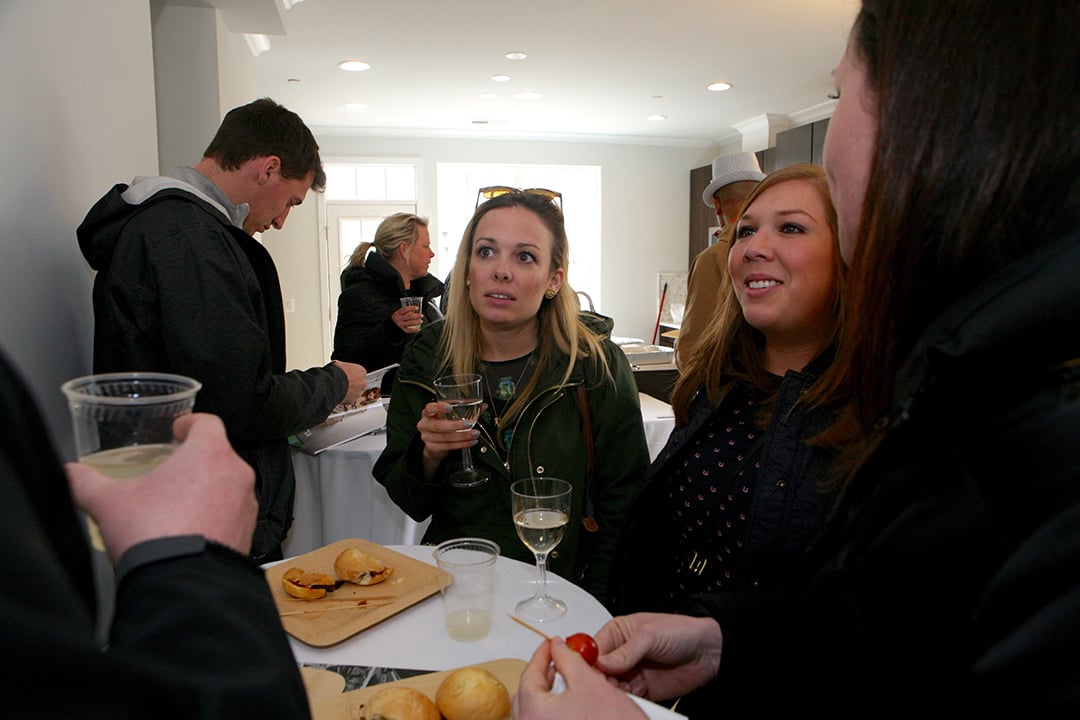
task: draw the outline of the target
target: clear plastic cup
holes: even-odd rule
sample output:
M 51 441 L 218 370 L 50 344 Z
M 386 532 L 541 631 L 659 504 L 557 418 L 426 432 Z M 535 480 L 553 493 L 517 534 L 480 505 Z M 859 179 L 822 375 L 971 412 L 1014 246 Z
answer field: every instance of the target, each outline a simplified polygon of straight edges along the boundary
M 500 549 L 497 543 L 482 538 L 458 538 L 443 542 L 435 548 L 434 555 L 437 565 L 452 576 L 452 582 L 441 590 L 446 628 L 450 638 L 459 641 L 474 641 L 482 639 L 488 635 L 492 626 L 495 588 L 495 568 Z

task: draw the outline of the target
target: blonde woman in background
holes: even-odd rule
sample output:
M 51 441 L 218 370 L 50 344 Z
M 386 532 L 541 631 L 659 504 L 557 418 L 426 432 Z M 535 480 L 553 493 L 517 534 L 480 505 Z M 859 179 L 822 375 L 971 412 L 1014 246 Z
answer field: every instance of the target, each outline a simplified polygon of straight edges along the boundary
M 427 302 L 440 296 L 444 289 L 443 283 L 428 272 L 433 257 L 427 219 L 411 213 L 396 213 L 385 218 L 376 231 L 374 243 L 360 242 L 342 273 L 332 359 L 359 363 L 371 371 L 400 361 L 406 342 L 418 332 L 424 320 L 434 320 L 436 315 Z M 400 298 L 408 296 L 424 297 L 421 309 L 401 306 Z M 388 395 L 394 376 L 392 372 L 383 377 L 382 392 Z

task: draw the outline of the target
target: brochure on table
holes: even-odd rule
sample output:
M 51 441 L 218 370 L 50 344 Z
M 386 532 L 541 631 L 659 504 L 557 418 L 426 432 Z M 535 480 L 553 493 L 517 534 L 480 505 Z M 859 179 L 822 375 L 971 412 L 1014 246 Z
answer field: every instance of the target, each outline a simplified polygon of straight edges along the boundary
M 399 366 L 395 364 L 367 373 L 368 390 L 351 406 L 340 405 L 320 424 L 302 431 L 291 438 L 292 444 L 305 452 L 314 455 L 363 436 L 385 431 L 386 413 L 385 405 L 390 399 L 381 397 L 380 388 L 382 377 L 386 372 Z

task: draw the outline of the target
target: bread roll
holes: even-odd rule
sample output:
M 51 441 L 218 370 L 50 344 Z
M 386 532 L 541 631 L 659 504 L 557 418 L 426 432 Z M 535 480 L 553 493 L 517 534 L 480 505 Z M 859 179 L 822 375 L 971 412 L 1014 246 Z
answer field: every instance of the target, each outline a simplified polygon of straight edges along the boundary
M 320 599 L 335 588 L 335 579 L 328 574 L 307 572 L 300 568 L 294 567 L 289 569 L 282 575 L 282 584 L 287 594 L 302 599 Z
M 377 693 L 362 708 L 361 720 L 441 720 L 439 711 L 430 698 L 415 689 L 398 686 L 385 688 Z
M 385 580 L 393 574 L 393 568 L 385 565 L 377 559 L 355 547 L 350 547 L 341 552 L 334 561 L 334 569 L 340 579 L 352 583 L 363 586 L 376 584 Z
M 497 677 L 486 669 L 475 667 L 467 667 L 453 671 L 445 677 L 436 692 L 435 704 L 446 720 L 503 720 L 511 717 L 511 700 L 507 689 Z

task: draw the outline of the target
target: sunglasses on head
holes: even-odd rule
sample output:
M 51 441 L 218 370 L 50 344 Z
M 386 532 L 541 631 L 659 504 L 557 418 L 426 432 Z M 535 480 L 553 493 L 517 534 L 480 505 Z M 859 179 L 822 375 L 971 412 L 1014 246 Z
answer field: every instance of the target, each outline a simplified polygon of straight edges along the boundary
M 479 207 L 481 203 L 499 196 L 511 193 L 521 193 L 531 195 L 536 195 L 547 199 L 552 202 L 562 210 L 562 193 L 544 188 L 529 188 L 525 189 L 499 185 L 495 186 L 484 187 L 479 190 L 475 207 Z

